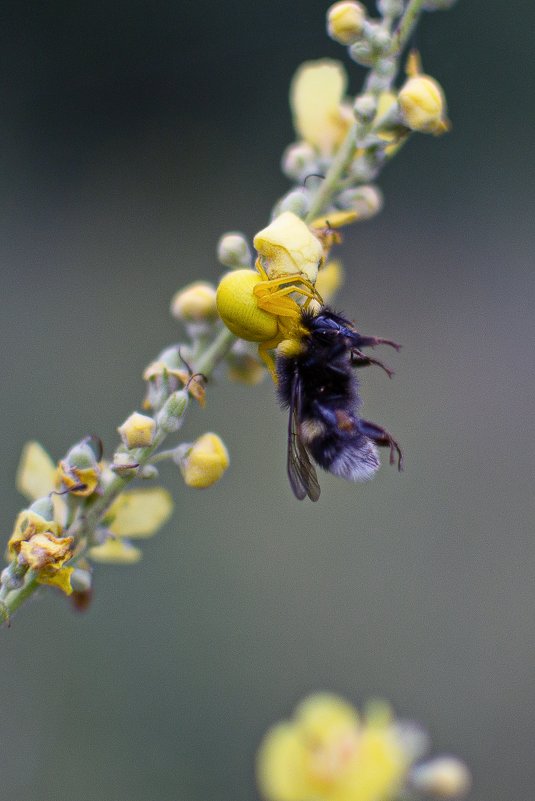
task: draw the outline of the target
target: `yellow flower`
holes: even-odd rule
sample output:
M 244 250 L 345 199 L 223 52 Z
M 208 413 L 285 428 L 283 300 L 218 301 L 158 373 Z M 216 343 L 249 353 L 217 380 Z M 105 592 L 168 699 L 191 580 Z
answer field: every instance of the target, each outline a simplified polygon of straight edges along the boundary
M 78 467 L 69 463 L 66 459 L 59 462 L 58 471 L 59 478 L 64 487 L 73 495 L 81 497 L 87 497 L 93 493 L 98 486 L 100 475 L 100 471 L 98 465 L 87 467 Z
M 321 243 L 304 222 L 292 212 L 288 211 L 279 215 L 268 226 L 257 233 L 253 241 L 254 246 L 258 253 L 260 265 L 270 280 L 285 277 L 303 276 L 314 284 L 323 255 L 323 249 Z
M 366 14 L 364 7 L 360 3 L 353 0 L 341 0 L 334 4 L 328 9 L 327 16 L 327 26 L 329 36 L 338 42 L 344 45 L 349 45 L 356 41 L 362 33 Z
M 74 570 L 72 567 L 63 567 L 58 570 L 56 570 L 49 568 L 45 568 L 38 574 L 37 579 L 38 583 L 57 587 L 67 595 L 71 595 L 73 591 L 71 584 L 71 576 Z
M 156 423 L 154 419 L 146 415 L 135 412 L 130 415 L 118 429 L 120 435 L 124 445 L 129 449 L 141 447 L 146 447 L 152 444 L 156 429 Z
M 28 539 L 20 542 L 19 553 L 19 563 L 28 565 L 29 568 L 37 572 L 46 567 L 57 571 L 73 554 L 73 538 L 69 536 L 67 537 L 56 537 L 48 531 L 44 531 L 35 534 Z
M 308 698 L 298 707 L 293 720 L 275 726 L 267 734 L 259 750 L 257 766 L 260 790 L 268 801 L 382 801 L 389 801 L 401 787 L 409 766 L 409 759 L 390 716 L 381 713 L 361 720 L 353 707 L 334 695 L 318 694 Z
M 172 497 L 168 491 L 160 487 L 152 487 L 123 492 L 113 503 L 106 514 L 105 522 L 110 532 L 118 537 L 146 538 L 152 536 L 170 517 L 173 507 Z
M 441 86 L 435 79 L 422 73 L 420 58 L 418 51 L 411 51 L 408 56 L 406 68 L 408 79 L 399 91 L 398 99 L 402 120 L 409 129 L 420 132 L 440 135 L 449 130 L 451 126 L 446 114 L 446 100 Z
M 20 552 L 22 543 L 30 539 L 35 535 L 44 533 L 59 537 L 61 533 L 61 526 L 53 520 L 47 520 L 41 515 L 31 510 L 26 509 L 20 512 L 16 520 L 14 529 L 8 543 L 8 552 L 11 559 L 15 558 Z
M 174 296 L 171 302 L 171 312 L 175 319 L 182 320 L 189 322 L 202 322 L 206 320 L 213 320 L 217 319 L 217 312 L 215 300 L 216 289 L 212 284 L 202 281 L 197 281 L 178 291 Z
M 347 76 L 343 67 L 338 61 L 324 60 L 306 62 L 299 67 L 292 81 L 290 91 L 290 105 L 293 113 L 294 125 L 297 134 L 323 156 L 332 156 L 342 142 L 354 121 L 353 113 L 349 105 L 343 103 L 347 84 Z
M 229 457 L 228 452 L 223 442 L 218 435 L 208 432 L 197 439 L 189 449 L 181 460 L 180 467 L 185 483 L 189 486 L 195 488 L 207 488 L 221 479 L 229 465 Z
M 54 488 L 56 476 L 56 466 L 45 450 L 38 442 L 30 441 L 25 444 L 22 451 L 16 477 L 16 485 L 19 492 L 32 501 L 50 493 Z
M 88 554 L 92 560 L 100 563 L 115 564 L 133 564 L 138 562 L 142 556 L 142 551 L 125 540 L 119 539 L 114 539 L 110 537 L 103 544 L 90 548 Z

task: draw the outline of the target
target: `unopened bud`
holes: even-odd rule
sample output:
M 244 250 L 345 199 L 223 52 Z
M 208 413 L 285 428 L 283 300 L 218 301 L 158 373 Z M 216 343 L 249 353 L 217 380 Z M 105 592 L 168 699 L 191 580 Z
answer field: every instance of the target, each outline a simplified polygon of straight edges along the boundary
M 360 65 L 368 67 L 372 65 L 375 59 L 375 54 L 373 49 L 369 42 L 364 40 L 359 40 L 349 47 L 349 54 L 350 58 Z
M 93 493 L 97 487 L 100 475 L 100 470 L 94 450 L 87 440 L 82 440 L 70 449 L 65 458 L 59 464 L 59 474 L 64 487 L 73 495 L 81 497 L 87 497 Z
M 345 45 L 349 45 L 353 43 L 359 38 L 362 33 L 364 21 L 366 17 L 366 9 L 359 3 L 352 0 L 342 0 L 329 7 L 327 14 L 327 30 L 330 37 L 341 44 Z
M 155 465 L 149 464 L 143 467 L 139 473 L 139 478 L 146 480 L 153 480 L 157 478 L 159 474 L 158 470 Z
M 383 53 L 387 53 L 391 48 L 392 44 L 392 38 L 388 31 L 384 28 L 380 22 L 373 21 L 366 21 L 363 27 L 363 35 L 372 48 L 375 56 Z
M 377 5 L 378 11 L 382 16 L 393 17 L 399 17 L 403 12 L 404 8 L 404 4 L 403 0 L 378 0 Z
M 377 111 L 377 100 L 375 96 L 370 94 L 364 94 L 356 98 L 353 109 L 355 115 L 359 121 L 365 123 L 369 122 L 374 118 Z
M 175 319 L 187 322 L 192 322 L 196 323 L 215 320 L 217 317 L 217 312 L 215 300 L 215 295 L 216 291 L 214 286 L 207 282 L 199 281 L 193 283 L 178 291 L 173 297 L 171 304 L 171 314 Z
M 274 218 L 285 212 L 291 212 L 301 219 L 305 217 L 310 206 L 310 199 L 309 192 L 304 188 L 300 188 L 291 191 L 278 201 L 273 211 Z
M 450 126 L 446 116 L 446 104 L 443 90 L 437 81 L 426 75 L 417 75 L 408 79 L 402 87 L 398 96 L 398 100 L 403 123 L 412 130 L 424 133 L 431 133 L 435 135 L 439 135 L 446 132 Z
M 156 430 L 156 421 L 151 417 L 135 412 L 133 412 L 118 429 L 122 441 L 126 448 L 130 449 L 150 446 L 153 442 Z
M 242 267 L 247 267 L 251 265 L 251 252 L 246 238 L 240 233 L 229 232 L 222 236 L 218 242 L 217 251 L 217 256 L 220 263 L 230 268 L 234 269 Z
M 345 190 L 337 196 L 337 202 L 342 208 L 356 211 L 358 220 L 368 219 L 380 212 L 383 204 L 383 197 L 379 188 L 374 185 L 365 185 L 355 188 Z
M 188 404 L 188 392 L 185 390 L 179 390 L 172 393 L 165 403 L 163 407 L 159 412 L 157 416 L 158 425 L 165 433 L 172 433 L 178 431 L 182 424 L 182 420 Z
M 410 776 L 411 785 L 417 791 L 438 799 L 447 799 L 458 798 L 464 795 L 469 791 L 471 784 L 470 772 L 464 762 L 453 756 L 441 756 L 419 765 L 412 769 Z
M 318 168 L 316 152 L 312 146 L 307 142 L 301 141 L 292 144 L 287 147 L 283 154 L 281 166 L 284 174 L 289 178 L 294 180 L 301 181 L 305 179 L 307 175 L 317 172 Z
M 79 568 L 75 568 L 71 574 L 70 579 L 72 590 L 75 592 L 81 592 L 86 593 L 91 589 L 92 583 L 91 571 Z
M 21 565 L 17 563 L 12 563 L 3 570 L 0 575 L 0 584 L 8 590 L 19 589 L 24 583 L 24 577 L 27 571 L 27 565 Z
M 185 482 L 189 487 L 202 489 L 209 487 L 221 479 L 229 465 L 229 457 L 227 449 L 219 436 L 210 432 L 199 437 L 185 453 L 179 457 L 179 465 Z
M 50 521 L 54 519 L 54 510 L 53 503 L 50 497 L 46 496 L 37 500 L 33 502 L 29 508 L 30 511 L 34 512 L 42 517 L 45 521 Z

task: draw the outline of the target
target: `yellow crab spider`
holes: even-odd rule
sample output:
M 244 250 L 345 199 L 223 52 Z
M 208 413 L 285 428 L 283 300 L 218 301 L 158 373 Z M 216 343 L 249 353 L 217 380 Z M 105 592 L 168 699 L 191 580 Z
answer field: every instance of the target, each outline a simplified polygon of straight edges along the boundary
M 232 333 L 245 340 L 259 343 L 259 355 L 268 368 L 276 384 L 275 362 L 269 351 L 275 348 L 284 340 L 294 340 L 298 337 L 301 309 L 307 307 L 313 299 L 322 305 L 322 300 L 309 280 L 301 276 L 282 276 L 277 279 L 269 279 L 260 265 L 259 272 L 251 269 L 235 270 L 224 275 L 218 286 L 216 300 L 220 317 Z M 306 298 L 301 306 L 290 294 L 297 293 Z
M 285 339 L 296 339 L 302 306 L 307 308 L 311 301 L 317 301 L 321 306 L 322 300 L 314 286 L 324 255 L 322 242 L 301 219 L 291 212 L 283 212 L 255 236 L 253 243 L 258 255 L 255 265 L 257 270 L 246 269 L 236 270 L 225 275 L 219 284 L 216 301 L 220 316 L 230 330 L 240 338 L 259 343 L 259 355 L 268 367 L 272 376 L 276 382 L 274 361 L 269 352 Z M 302 304 L 297 301 L 296 296 L 301 296 Z

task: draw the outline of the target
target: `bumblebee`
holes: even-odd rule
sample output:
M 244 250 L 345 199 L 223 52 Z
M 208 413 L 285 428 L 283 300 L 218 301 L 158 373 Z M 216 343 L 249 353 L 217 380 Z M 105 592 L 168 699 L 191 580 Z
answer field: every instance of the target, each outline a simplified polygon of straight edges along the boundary
M 402 452 L 396 440 L 383 428 L 358 416 L 361 403 L 355 369 L 370 365 L 380 366 L 391 378 L 392 373 L 382 362 L 365 354 L 362 349 L 385 344 L 399 350 L 401 346 L 390 340 L 361 335 L 348 320 L 324 306 L 316 313 L 302 307 L 300 323 L 295 338 L 281 343 L 277 349 L 276 366 L 278 381 L 277 391 L 281 405 L 289 410 L 287 471 L 293 494 L 302 501 L 306 496 L 316 502 L 321 494 L 316 471 L 311 459 L 324 470 L 348 480 L 362 481 L 371 479 L 380 466 L 377 446 L 390 449 L 390 465 L 397 461 L 398 469 L 402 469 Z

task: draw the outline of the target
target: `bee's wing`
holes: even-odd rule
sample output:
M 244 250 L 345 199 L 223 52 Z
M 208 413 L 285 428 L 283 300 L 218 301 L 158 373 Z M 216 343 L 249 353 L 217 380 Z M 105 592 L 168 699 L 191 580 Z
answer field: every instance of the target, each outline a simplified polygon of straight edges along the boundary
M 289 481 L 294 494 L 299 500 L 303 500 L 307 495 L 313 501 L 318 501 L 320 494 L 320 487 L 315 468 L 311 462 L 307 449 L 299 437 L 298 426 L 301 406 L 300 393 L 300 386 L 298 378 L 294 377 L 292 388 L 288 432 L 288 448 L 287 469 Z

